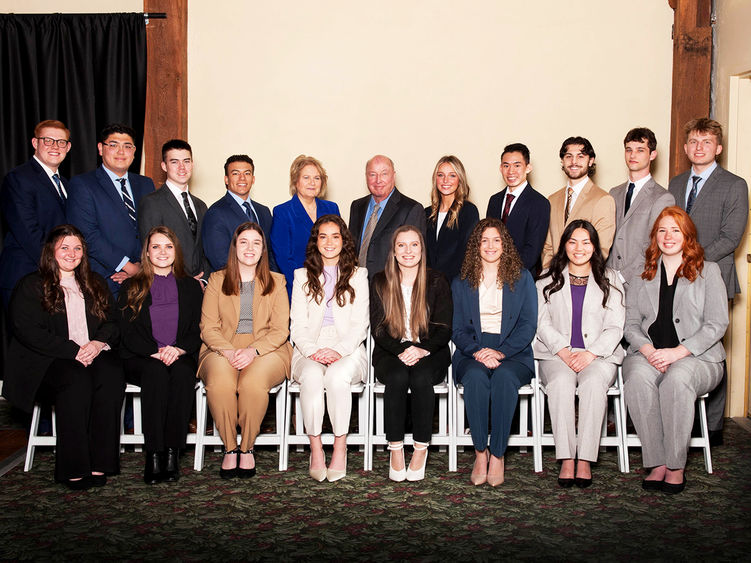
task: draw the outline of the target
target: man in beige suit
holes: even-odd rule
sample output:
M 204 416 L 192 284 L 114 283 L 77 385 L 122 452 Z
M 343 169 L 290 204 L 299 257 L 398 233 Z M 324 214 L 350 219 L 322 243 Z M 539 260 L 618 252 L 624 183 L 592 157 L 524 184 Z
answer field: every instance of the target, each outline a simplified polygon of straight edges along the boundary
M 575 219 L 583 219 L 589 221 L 598 231 L 603 256 L 607 257 L 614 237 L 615 229 L 615 202 L 611 196 L 592 182 L 590 178 L 595 172 L 595 152 L 590 142 L 585 138 L 578 136 L 567 138 L 563 143 L 559 152 L 562 163 L 562 168 L 568 179 L 567 186 L 549 196 L 551 207 L 549 228 L 542 255 L 542 268 L 547 268 L 560 243 L 560 238 L 567 224 Z

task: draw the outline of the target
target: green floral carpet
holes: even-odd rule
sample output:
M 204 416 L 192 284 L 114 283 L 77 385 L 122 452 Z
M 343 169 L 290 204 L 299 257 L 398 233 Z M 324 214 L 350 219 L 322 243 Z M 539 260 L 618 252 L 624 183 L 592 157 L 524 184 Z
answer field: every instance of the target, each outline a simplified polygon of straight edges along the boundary
M 697 449 L 690 454 L 687 491 L 674 497 L 642 491 L 639 452 L 631 455 L 632 473 L 618 473 L 615 450 L 604 453 L 594 471 L 594 485 L 588 489 L 561 489 L 556 486 L 557 467 L 552 448 L 545 448 L 544 473 L 534 474 L 531 454 L 510 450 L 507 456 L 506 484 L 494 489 L 488 486 L 474 487 L 468 481 L 473 455 L 469 450 L 459 455 L 459 473 L 447 473 L 447 455 L 432 447 L 425 481 L 414 483 L 391 483 L 387 478 L 387 453 L 377 451 L 372 472 L 362 472 L 362 453 L 350 449 L 348 477 L 336 483 L 316 483 L 307 476 L 307 452 L 291 452 L 289 472 L 277 472 L 277 453 L 271 448 L 260 449 L 258 460 L 259 475 L 249 480 L 221 481 L 218 476 L 219 456 L 209 451 L 203 472 L 192 472 L 192 450 L 184 456 L 180 482 L 147 487 L 141 481 L 142 455 L 128 450 L 122 457 L 122 472 L 101 489 L 73 493 L 52 481 L 53 455 L 49 449 L 38 450 L 33 470 L 25 474 L 19 466 L 0 479 L 0 557 L 4 560 L 287 560 L 384 561 L 393 560 L 454 561 L 512 559 L 595 560 L 748 560 L 751 556 L 751 435 L 732 422 L 727 422 L 724 445 L 713 451 L 715 474 L 706 475 L 701 454 Z

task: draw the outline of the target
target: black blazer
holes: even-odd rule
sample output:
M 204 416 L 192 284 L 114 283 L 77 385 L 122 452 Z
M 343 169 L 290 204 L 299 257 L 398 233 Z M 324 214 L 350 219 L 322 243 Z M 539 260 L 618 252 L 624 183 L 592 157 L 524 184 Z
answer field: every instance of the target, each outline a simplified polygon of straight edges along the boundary
M 377 364 L 381 358 L 389 355 L 397 356 L 411 345 L 415 345 L 428 351 L 433 355 L 438 355 L 444 360 L 447 366 L 450 361 L 450 354 L 448 346 L 452 331 L 453 305 L 450 286 L 442 273 L 428 268 L 427 273 L 427 299 L 430 317 L 427 335 L 420 335 L 420 343 L 408 341 L 402 342 L 398 339 L 391 337 L 381 325 L 385 317 L 383 305 L 376 289 L 385 285 L 386 280 L 384 272 L 380 272 L 375 275 L 370 287 L 370 313 L 371 329 L 375 344 L 372 355 L 373 366 Z
M 55 359 L 74 359 L 81 347 L 68 338 L 68 323 L 66 310 L 50 315 L 42 306 L 41 277 L 37 271 L 21 279 L 13 293 L 9 307 L 9 319 L 12 335 L 6 359 L 3 396 L 20 409 L 31 412 L 37 391 L 48 368 Z M 85 297 L 87 323 L 90 340 L 97 340 L 108 344 L 115 350 L 119 341 L 119 331 L 115 315 L 115 302 L 107 290 L 109 308 L 106 318 L 102 320 L 91 314 L 91 301 Z M 93 275 L 106 291 L 107 284 L 103 278 L 93 272 Z
M 358 264 L 367 268 L 369 280 L 378 272 L 384 269 L 390 249 L 392 233 L 401 225 L 414 225 L 425 236 L 426 229 L 423 208 L 418 202 L 401 194 L 395 187 L 386 205 L 383 210 L 375 228 L 369 244 L 367 264 Z M 349 229 L 354 239 L 357 253 L 359 253 L 363 230 L 367 219 L 365 217 L 371 196 L 369 195 L 352 202 L 350 209 Z
M 541 270 L 541 255 L 549 227 L 550 215 L 550 203 L 547 198 L 535 190 L 528 184 L 515 204 L 506 222 L 506 227 L 510 234 L 524 265 L 534 276 Z M 505 188 L 498 193 L 493 195 L 489 201 L 486 216 L 501 219 L 507 188 Z
M 428 266 L 443 273 L 449 281 L 453 280 L 460 272 L 469 236 L 479 220 L 479 213 L 477 207 L 469 201 L 465 201 L 459 212 L 456 223 L 452 228 L 448 227 L 445 221 L 436 238 L 437 220 L 430 220 L 431 207 L 426 207 L 425 212 L 427 227 L 427 231 L 425 239 L 426 245 Z
M 138 315 L 131 321 L 132 310 L 125 308 L 127 300 L 127 291 L 131 280 L 126 280 L 118 297 L 118 309 L 120 313 L 121 345 L 120 353 L 123 358 L 137 357 L 147 357 L 158 352 L 158 346 L 152 335 L 152 326 L 149 308 L 153 302 L 150 293 L 146 296 Z M 178 302 L 178 322 L 175 346 L 185 350 L 186 354 L 193 356 L 196 360 L 201 343 L 199 322 L 201 318 L 201 310 L 203 295 L 199 282 L 191 277 L 187 276 L 182 278 L 177 278 Z
M 191 232 L 188 220 L 185 214 L 182 200 L 178 201 L 166 185 L 162 185 L 158 190 L 143 197 L 138 208 L 138 224 L 141 241 L 145 244 L 147 234 L 152 227 L 163 225 L 169 227 L 176 234 L 182 249 L 186 273 L 193 277 L 203 271 L 203 279 L 207 280 L 211 271 L 209 263 L 204 254 L 201 236 L 204 215 L 207 211 L 207 206 L 203 201 L 194 195 L 190 193 L 197 215 L 197 232 L 195 238 Z

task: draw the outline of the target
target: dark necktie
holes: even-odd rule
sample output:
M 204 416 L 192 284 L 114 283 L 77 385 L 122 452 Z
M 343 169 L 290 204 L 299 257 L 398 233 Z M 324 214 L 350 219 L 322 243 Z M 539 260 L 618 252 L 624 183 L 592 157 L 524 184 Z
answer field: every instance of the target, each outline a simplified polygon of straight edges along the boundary
M 56 173 L 54 174 L 53 174 L 52 178 L 54 182 L 59 196 L 63 202 L 64 203 L 66 202 L 66 198 L 61 186 L 61 182 L 58 174 Z
M 187 191 L 183 191 L 181 195 L 182 195 L 183 203 L 192 235 L 195 237 L 197 232 L 197 221 L 189 202 L 188 195 Z
M 126 178 L 118 178 L 117 180 L 121 185 L 121 190 L 124 204 L 125 204 L 128 215 L 133 223 L 136 224 L 136 216 L 134 203 L 131 197 L 126 188 Z
M 513 200 L 516 197 L 510 193 L 507 193 L 506 198 L 505 204 L 501 219 L 504 224 L 506 224 L 510 210 L 511 205 Z
M 693 175 L 692 178 L 693 184 L 689 194 L 688 200 L 686 206 L 686 212 L 690 214 L 692 208 L 696 198 L 698 190 L 698 184 L 702 177 Z
M 629 182 L 628 186 L 627 191 L 625 202 L 624 216 L 628 211 L 631 205 L 632 198 L 635 185 L 633 182 Z
M 256 215 L 249 203 L 249 202 L 245 201 L 242 205 L 245 210 L 245 212 L 248 217 L 249 221 L 256 223 L 258 223 L 258 220 Z

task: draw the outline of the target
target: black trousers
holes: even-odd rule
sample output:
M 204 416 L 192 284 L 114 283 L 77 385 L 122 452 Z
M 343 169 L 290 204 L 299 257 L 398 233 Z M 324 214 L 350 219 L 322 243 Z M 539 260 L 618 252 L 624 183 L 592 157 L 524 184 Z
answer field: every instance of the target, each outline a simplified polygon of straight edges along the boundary
M 119 471 L 120 412 L 123 402 L 125 385 L 122 363 L 115 353 L 103 350 L 87 368 L 75 360 L 55 359 L 45 373 L 37 396 L 42 400 L 50 402 L 55 405 L 57 430 L 55 476 L 57 482 L 88 475 L 93 471 L 116 475 Z
M 196 362 L 192 356 L 182 355 L 169 367 L 159 360 L 149 357 L 133 357 L 125 360 L 126 377 L 129 382 L 141 387 L 142 422 L 145 439 L 145 447 L 148 452 L 160 452 L 168 448 L 185 448 L 186 438 L 192 408 L 196 378 Z
M 408 390 L 411 390 L 411 414 L 414 440 L 426 443 L 430 441 L 432 434 L 432 427 L 435 404 L 435 397 L 433 386 L 444 379 L 447 367 L 445 359 L 439 354 L 432 354 L 423 358 L 413 366 L 407 366 L 398 357 L 389 355 L 380 358 L 374 366 L 376 378 L 385 385 L 384 398 L 384 422 L 387 441 L 396 442 L 404 440 L 408 397 Z

